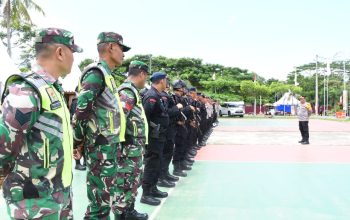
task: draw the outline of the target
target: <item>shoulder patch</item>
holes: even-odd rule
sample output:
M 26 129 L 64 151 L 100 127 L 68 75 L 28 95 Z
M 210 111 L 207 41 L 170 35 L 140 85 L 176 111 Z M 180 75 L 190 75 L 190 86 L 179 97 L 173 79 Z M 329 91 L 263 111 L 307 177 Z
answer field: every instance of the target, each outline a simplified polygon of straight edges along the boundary
M 51 107 L 52 110 L 57 109 L 61 107 L 61 104 L 53 88 L 49 87 L 50 88 L 46 88 L 46 91 L 50 99 L 51 103 L 50 107 Z
M 150 97 L 149 102 L 156 103 L 156 99 L 152 98 L 151 99 Z

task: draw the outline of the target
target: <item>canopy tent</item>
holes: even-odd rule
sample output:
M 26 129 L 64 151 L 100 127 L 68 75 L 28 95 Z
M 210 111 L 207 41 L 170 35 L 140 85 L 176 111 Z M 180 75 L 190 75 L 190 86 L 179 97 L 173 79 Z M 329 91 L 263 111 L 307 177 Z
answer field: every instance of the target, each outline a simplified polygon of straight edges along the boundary
M 293 96 L 291 92 L 286 92 L 278 101 L 273 104 L 273 106 L 275 106 L 277 111 L 281 111 L 289 113 L 295 114 L 295 107 L 299 105 L 299 101 Z
M 2 94 L 2 92 L 3 86 L 9 76 L 13 74 L 18 73 L 20 72 L 18 68 L 15 65 L 13 61 L 9 56 L 7 52 L 6 48 L 0 41 L 0 58 L 1 56 L 0 63 L 0 94 Z

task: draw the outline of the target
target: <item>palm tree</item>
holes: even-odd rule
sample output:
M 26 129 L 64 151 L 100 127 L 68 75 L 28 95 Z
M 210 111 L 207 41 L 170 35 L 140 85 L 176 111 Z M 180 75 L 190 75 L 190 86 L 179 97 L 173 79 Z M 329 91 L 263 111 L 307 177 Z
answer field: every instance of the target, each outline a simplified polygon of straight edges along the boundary
M 44 15 L 46 15 L 45 14 L 41 7 L 38 5 L 32 0 L 0 0 L 0 5 L 4 3 L 4 7 L 2 12 L 3 16 L 3 21 L 1 25 L 6 28 L 7 32 L 7 51 L 10 57 L 11 57 L 12 53 L 11 52 L 11 41 L 12 33 L 14 29 L 14 27 L 18 26 L 24 23 L 28 24 L 33 25 L 31 18 L 29 14 L 29 9 L 33 9 Z

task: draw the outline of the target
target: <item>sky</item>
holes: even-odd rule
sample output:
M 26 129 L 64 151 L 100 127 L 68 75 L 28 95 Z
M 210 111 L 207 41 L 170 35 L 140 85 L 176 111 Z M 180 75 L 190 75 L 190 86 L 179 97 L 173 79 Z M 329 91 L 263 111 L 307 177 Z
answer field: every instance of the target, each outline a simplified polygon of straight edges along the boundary
M 337 57 L 348 58 L 350 43 L 349 13 L 350 1 L 342 0 L 244 0 L 178 0 L 174 1 L 166 0 L 126 0 L 34 0 L 46 13 L 46 17 L 32 12 L 33 21 L 41 28 L 46 27 L 58 27 L 72 31 L 75 36 L 75 42 L 85 50 L 82 54 L 77 54 L 74 61 L 78 64 L 84 58 L 97 58 L 96 43 L 97 34 L 103 31 L 112 31 L 121 34 L 124 39 L 124 43 L 132 48 L 124 57 L 128 58 L 136 54 L 146 54 L 161 55 L 174 58 L 189 57 L 202 59 L 204 63 L 220 64 L 226 66 L 243 68 L 256 73 L 267 79 L 274 78 L 285 80 L 288 73 L 292 72 L 295 66 L 307 63 L 314 62 L 316 54 L 322 57 L 331 58 L 337 53 Z

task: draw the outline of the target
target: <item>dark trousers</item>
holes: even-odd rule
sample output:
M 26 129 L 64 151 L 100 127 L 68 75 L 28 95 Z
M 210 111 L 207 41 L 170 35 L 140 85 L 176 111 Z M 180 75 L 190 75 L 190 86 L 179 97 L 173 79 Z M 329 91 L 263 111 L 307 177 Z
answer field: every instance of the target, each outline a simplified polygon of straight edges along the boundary
M 193 149 L 191 148 L 196 145 L 197 141 L 198 133 L 197 128 L 191 127 L 190 125 L 189 130 L 188 138 L 189 142 L 189 149 Z
M 184 158 L 186 151 L 186 140 L 185 140 L 187 137 L 187 130 L 185 126 L 178 126 L 177 135 L 176 133 L 175 142 L 175 147 L 173 159 L 173 163 L 179 162 L 184 160 Z
M 161 140 L 152 138 L 149 138 L 149 143 L 146 147 L 146 151 L 144 157 L 144 161 L 145 165 L 144 169 L 144 173 L 142 181 L 142 187 L 144 191 L 148 191 L 154 187 L 155 187 L 160 176 L 162 164 L 163 150 L 164 146 L 166 142 L 165 138 Z
M 169 166 L 174 153 L 174 145 L 175 147 L 174 139 L 169 139 L 171 140 L 167 140 L 167 142 L 165 144 L 163 152 L 162 168 L 160 177 L 162 178 L 163 177 L 167 174 L 169 170 Z
M 198 143 L 199 143 L 203 142 L 203 138 L 205 134 L 207 131 L 207 119 L 204 119 L 203 121 L 203 118 L 200 124 L 201 135 L 200 133 L 198 136 Z
M 309 130 L 308 121 L 299 121 L 299 129 L 301 133 L 302 139 L 302 141 L 309 141 Z

